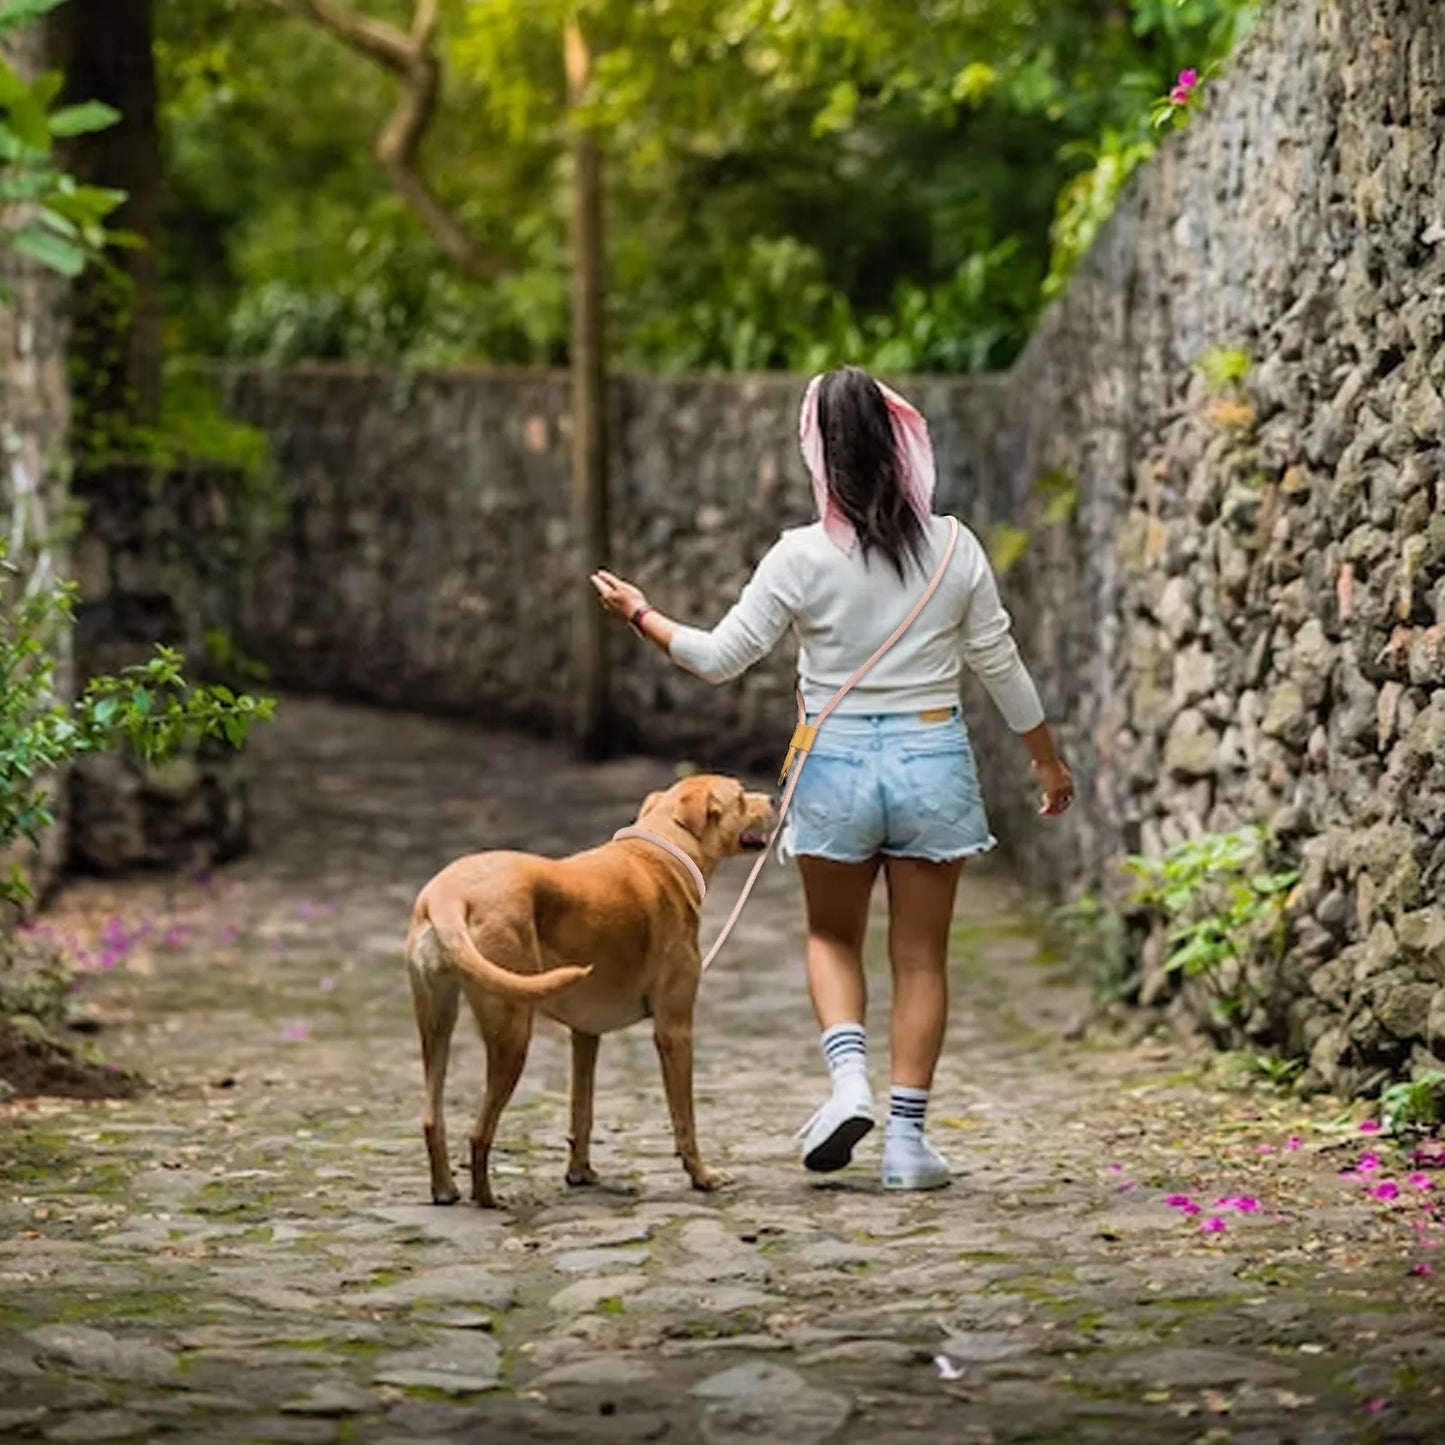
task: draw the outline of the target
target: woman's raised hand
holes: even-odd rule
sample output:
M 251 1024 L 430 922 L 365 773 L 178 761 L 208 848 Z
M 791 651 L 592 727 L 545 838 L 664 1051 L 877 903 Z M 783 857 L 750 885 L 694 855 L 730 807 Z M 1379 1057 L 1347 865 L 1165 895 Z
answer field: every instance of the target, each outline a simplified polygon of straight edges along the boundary
M 603 569 L 598 569 L 589 579 L 596 590 L 604 607 L 609 611 L 625 620 L 630 620 L 639 608 L 645 604 L 645 596 L 639 588 Z

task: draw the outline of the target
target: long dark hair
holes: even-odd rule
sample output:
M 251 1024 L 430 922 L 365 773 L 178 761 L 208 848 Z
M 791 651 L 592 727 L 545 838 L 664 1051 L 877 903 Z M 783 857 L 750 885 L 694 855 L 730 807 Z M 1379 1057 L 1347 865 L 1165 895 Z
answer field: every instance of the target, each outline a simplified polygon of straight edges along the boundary
M 871 552 L 881 553 L 905 581 L 909 563 L 921 566 L 925 535 L 923 523 L 905 496 L 891 421 L 883 394 L 871 376 L 860 368 L 845 365 L 823 375 L 818 394 L 818 415 L 829 496 L 856 532 L 866 562 Z

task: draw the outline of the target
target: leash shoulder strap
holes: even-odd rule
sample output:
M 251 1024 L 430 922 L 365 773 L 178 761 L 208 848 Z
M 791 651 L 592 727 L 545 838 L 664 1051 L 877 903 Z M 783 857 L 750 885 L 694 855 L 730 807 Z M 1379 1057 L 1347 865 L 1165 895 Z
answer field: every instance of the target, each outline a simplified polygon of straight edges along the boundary
M 820 712 L 814 725 L 807 725 L 805 704 L 800 689 L 797 693 L 798 719 L 779 778 L 780 786 L 786 778 L 786 786 L 779 808 L 776 825 L 758 856 L 729 917 L 702 961 L 701 969 L 706 970 L 717 956 L 735 924 L 782 828 L 793 793 L 822 723 L 859 680 L 888 652 L 918 617 L 941 583 L 951 562 L 960 534 L 960 525 L 956 518 L 949 517 L 950 533 L 942 559 L 926 589 L 907 615 L 881 645 L 841 686 Z

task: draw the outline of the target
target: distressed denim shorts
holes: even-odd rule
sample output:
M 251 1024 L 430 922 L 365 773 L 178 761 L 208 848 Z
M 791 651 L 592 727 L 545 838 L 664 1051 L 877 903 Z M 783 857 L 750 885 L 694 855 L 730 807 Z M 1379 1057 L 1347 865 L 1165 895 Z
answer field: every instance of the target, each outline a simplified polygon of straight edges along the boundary
M 973 754 L 960 708 L 946 713 L 834 714 L 824 722 L 795 790 L 779 841 L 779 857 L 812 856 L 843 862 L 863 862 L 878 855 L 919 858 L 939 862 L 972 856 L 995 847 L 984 807 Z

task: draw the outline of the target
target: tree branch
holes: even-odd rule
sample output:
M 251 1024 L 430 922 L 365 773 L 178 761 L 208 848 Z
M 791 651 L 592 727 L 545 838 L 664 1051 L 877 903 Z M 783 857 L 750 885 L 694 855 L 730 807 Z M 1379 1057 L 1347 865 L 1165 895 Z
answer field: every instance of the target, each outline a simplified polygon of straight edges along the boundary
M 421 142 L 435 114 L 440 95 L 443 68 L 433 49 L 439 14 L 439 0 L 417 0 L 409 33 L 351 9 L 337 0 L 274 0 L 281 8 L 325 30 L 355 52 L 396 76 L 402 83 L 402 93 L 393 112 L 376 140 L 375 155 L 395 190 L 454 266 L 464 275 L 479 280 L 495 278 L 504 268 L 503 262 L 482 250 L 431 187 L 420 166 Z

